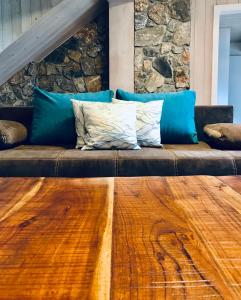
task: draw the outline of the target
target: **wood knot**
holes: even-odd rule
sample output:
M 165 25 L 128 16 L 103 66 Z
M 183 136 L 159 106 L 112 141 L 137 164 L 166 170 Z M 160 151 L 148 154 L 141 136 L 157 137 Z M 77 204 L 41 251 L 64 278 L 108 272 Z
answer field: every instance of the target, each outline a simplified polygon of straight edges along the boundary
M 19 228 L 23 229 L 24 228 L 30 225 L 37 220 L 37 216 L 36 218 L 35 216 L 27 220 L 25 220 L 19 224 Z
M 67 214 L 71 207 L 72 206 L 66 206 L 64 209 L 64 214 Z

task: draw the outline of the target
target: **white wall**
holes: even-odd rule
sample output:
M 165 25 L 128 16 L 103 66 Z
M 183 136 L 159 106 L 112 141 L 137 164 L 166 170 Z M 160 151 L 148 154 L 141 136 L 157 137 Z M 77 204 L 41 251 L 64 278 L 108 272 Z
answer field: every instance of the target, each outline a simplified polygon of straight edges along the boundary
M 230 36 L 231 32 L 230 28 L 220 28 L 219 33 L 219 51 L 218 82 L 218 92 L 217 97 L 219 106 L 220 105 L 228 105 L 229 89 L 229 74 L 230 52 Z
M 237 123 L 241 123 L 241 56 L 230 56 L 230 63 L 229 84 L 229 104 L 234 106 L 234 122 Z

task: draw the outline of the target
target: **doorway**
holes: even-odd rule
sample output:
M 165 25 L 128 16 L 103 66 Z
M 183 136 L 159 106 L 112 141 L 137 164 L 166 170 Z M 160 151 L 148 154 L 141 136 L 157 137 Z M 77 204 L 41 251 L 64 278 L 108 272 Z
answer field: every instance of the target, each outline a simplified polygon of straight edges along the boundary
M 241 5 L 237 4 L 235 5 L 218 5 L 215 7 L 214 18 L 213 47 L 213 72 L 212 95 L 212 105 L 232 105 L 234 108 L 234 123 L 241 123 Z

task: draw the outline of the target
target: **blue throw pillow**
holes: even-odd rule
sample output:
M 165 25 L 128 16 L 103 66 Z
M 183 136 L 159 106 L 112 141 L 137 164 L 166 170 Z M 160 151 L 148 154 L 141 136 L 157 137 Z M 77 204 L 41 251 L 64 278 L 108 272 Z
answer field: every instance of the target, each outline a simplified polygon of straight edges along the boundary
M 125 100 L 129 101 L 146 102 L 157 100 L 164 100 L 161 122 L 161 133 L 162 143 L 169 144 L 193 144 L 198 143 L 198 141 L 195 123 L 195 111 L 196 93 L 191 90 L 179 92 L 169 93 L 154 93 L 144 94 L 130 93 L 120 89 L 118 89 L 116 95 L 117 99 Z
M 113 92 L 109 90 L 100 92 L 92 93 L 66 94 L 49 92 L 35 87 L 34 90 L 34 97 L 33 101 L 34 109 L 32 127 L 30 138 L 30 143 L 42 145 L 53 145 L 57 144 L 68 145 L 74 145 L 77 139 L 75 127 L 75 118 L 71 100 L 72 99 L 84 101 L 101 102 L 112 102 Z

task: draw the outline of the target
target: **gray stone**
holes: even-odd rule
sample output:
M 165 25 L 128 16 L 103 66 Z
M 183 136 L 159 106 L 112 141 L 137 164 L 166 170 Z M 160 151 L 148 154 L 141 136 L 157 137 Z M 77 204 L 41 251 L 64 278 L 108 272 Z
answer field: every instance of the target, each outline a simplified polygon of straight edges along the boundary
M 157 89 L 159 90 L 157 90 L 158 92 L 167 93 L 172 92 L 176 92 L 176 90 L 175 85 L 165 84 L 161 87 Z
M 172 61 L 176 68 L 178 67 L 182 67 L 184 66 L 183 59 L 183 55 L 181 54 L 175 54 L 177 55 L 173 56 L 175 59 L 175 61 L 174 61 L 170 59 L 170 61 Z
M 24 96 L 28 98 L 33 96 L 33 87 L 32 83 L 29 82 L 28 84 L 24 85 L 23 89 L 22 87 L 22 92 Z
M 63 76 L 56 76 L 55 78 L 55 82 L 63 91 L 68 92 L 76 92 L 76 89 L 74 84 L 72 80 L 71 78 L 71 80 Z
M 14 105 L 14 103 L 18 100 L 11 87 L 7 82 L 4 86 L 0 86 L 0 100 L 1 106 L 5 106 L 6 105 L 10 106 Z
M 135 51 L 135 70 L 136 72 L 141 71 L 142 71 L 143 65 L 143 58 L 144 60 L 143 53 L 143 49 L 141 48 L 136 48 Z
M 137 12 L 139 13 L 135 13 L 135 30 L 138 30 L 144 28 L 146 26 L 148 19 L 147 13 L 143 12 Z
M 162 54 L 166 54 L 170 52 L 172 48 L 172 43 L 168 42 L 164 42 L 161 44 L 160 53 Z
M 146 28 L 139 30 L 135 32 L 135 46 L 142 47 L 149 46 L 153 46 L 160 45 L 163 40 L 164 32 L 164 26 L 157 26 L 159 27 L 154 27 Z
M 146 90 L 151 93 L 154 92 L 156 92 L 158 88 L 164 85 L 164 77 L 162 75 L 155 71 L 153 71 L 150 75 L 145 85 Z
M 173 78 L 165 78 L 165 86 L 166 84 L 169 85 L 173 85 L 174 87 L 175 83 L 175 82 Z
M 181 47 L 173 45 L 171 50 L 173 50 L 171 51 L 175 54 L 180 54 L 184 51 L 183 47 Z
M 135 90 L 140 92 L 140 91 L 144 92 L 146 91 L 145 88 L 145 83 L 147 78 L 147 74 L 144 72 L 135 72 Z
M 178 67 L 183 65 L 182 60 L 180 55 L 168 55 L 168 59 L 173 69 L 177 68 Z
M 83 74 L 82 70 L 81 69 L 80 64 L 75 63 L 71 63 L 69 64 L 63 68 L 63 72 L 62 70 L 64 77 L 65 77 L 70 80 L 73 78 L 78 78 L 82 76 Z
M 147 11 L 148 5 L 148 0 L 135 0 L 135 11 L 140 12 Z
M 147 27 L 155 27 L 157 24 L 155 22 L 148 18 L 148 20 L 146 26 Z
M 68 55 L 69 59 L 70 59 L 75 62 L 80 63 L 81 55 L 80 51 L 69 50 L 68 53 Z
M 163 42 L 172 42 L 173 40 L 173 33 L 168 31 L 166 31 L 163 39 Z
M 91 23 L 80 29 L 80 30 L 75 36 L 79 41 L 80 46 L 81 44 L 87 46 L 92 44 L 96 42 L 98 33 L 97 30 L 97 24 L 93 23 Z
M 164 25 L 168 23 L 169 19 L 169 17 L 167 11 L 168 7 L 160 3 L 156 3 L 150 7 L 148 13 L 149 18 L 157 24 L 160 25 Z
M 47 64 L 46 67 L 46 74 L 49 75 L 57 75 L 59 73 L 58 69 L 57 69 L 55 64 Z
M 173 33 L 174 32 L 175 32 L 177 25 L 178 27 L 179 22 L 173 19 L 170 19 L 169 24 L 168 22 L 167 29 L 168 31 Z
M 26 99 L 26 97 L 22 95 L 22 89 L 21 87 L 17 85 L 13 85 L 12 87 L 12 91 L 13 91 L 16 98 L 21 98 L 19 99 L 23 98 L 21 99 Z
M 89 77 L 85 77 L 85 81 L 86 87 L 88 92 L 96 92 L 101 90 L 102 86 L 101 77 L 99 76 L 87 76 Z
M 156 47 L 157 48 L 151 47 L 145 47 L 147 48 L 143 48 L 144 55 L 148 57 L 156 57 L 159 53 L 159 49 Z
M 96 74 L 95 65 L 95 60 L 86 55 L 81 58 L 81 65 L 84 75 L 89 76 L 94 75 Z
M 35 63 L 33 62 L 29 64 L 26 69 L 26 75 L 29 76 L 36 76 L 38 73 L 38 65 Z
M 63 65 L 64 64 L 68 64 L 70 62 L 70 58 L 66 55 L 64 61 Z
M 20 70 L 22 71 L 17 72 L 14 76 L 9 79 L 9 83 L 13 85 L 18 85 L 24 82 L 24 70 Z
M 59 93 L 65 93 L 66 91 L 61 88 L 56 82 L 53 82 L 53 85 L 52 90 Z
M 48 75 L 47 74 L 47 65 L 43 62 L 42 61 L 39 65 L 39 69 L 38 76 Z
M 190 21 L 190 0 L 172 0 L 170 6 L 171 16 L 174 18 L 183 22 L 187 22 Z
M 13 104 L 11 104 L 15 107 L 24 106 L 31 106 L 31 103 L 30 102 L 25 100 L 24 98 L 24 100 L 18 99 L 16 98 Z
M 48 91 L 52 91 L 54 90 L 53 87 L 54 80 L 52 76 L 42 76 L 38 78 L 36 83 L 37 83 L 38 86 L 42 89 L 44 89 Z
M 169 62 L 166 58 L 167 57 L 157 57 L 159 58 L 155 58 L 153 62 L 153 68 L 160 73 L 160 74 L 166 78 L 172 78 L 172 69 Z
M 92 45 L 88 47 L 87 52 L 88 55 L 93 58 L 97 57 L 100 52 L 101 52 L 102 48 L 102 46 L 100 44 L 96 43 L 92 44 Z
M 180 88 L 185 89 L 190 87 L 189 69 L 186 67 L 177 67 L 175 71 L 175 82 L 176 88 Z
M 143 65 L 143 71 L 147 73 L 147 74 L 151 72 L 152 70 L 152 61 L 150 60 L 144 60 Z
M 177 45 L 178 46 L 182 46 L 191 44 L 190 43 L 190 22 L 185 22 L 187 23 L 180 23 L 175 32 L 173 36 L 173 43 Z
M 187 48 L 185 48 L 183 53 L 182 56 L 182 60 L 185 65 L 189 65 L 190 63 L 190 50 Z
M 79 77 L 81 78 L 73 78 L 73 81 L 76 88 L 77 92 L 84 92 L 86 91 L 85 82 L 83 77 Z

